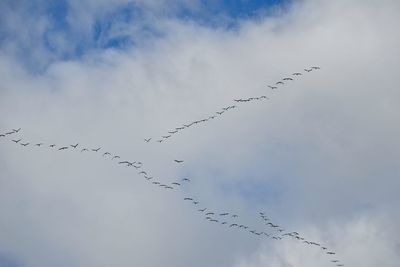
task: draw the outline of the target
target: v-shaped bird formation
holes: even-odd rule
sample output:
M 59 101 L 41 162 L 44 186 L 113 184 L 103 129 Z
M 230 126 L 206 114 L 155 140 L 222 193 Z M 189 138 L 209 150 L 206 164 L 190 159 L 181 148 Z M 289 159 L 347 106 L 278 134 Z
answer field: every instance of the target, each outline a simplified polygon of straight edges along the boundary
M 254 236 L 278 241 L 284 239 L 289 239 L 301 242 L 305 245 L 318 248 L 329 257 L 330 262 L 339 267 L 345 266 L 342 262 L 336 258 L 336 252 L 330 250 L 325 246 L 319 243 L 307 239 L 297 232 L 285 230 L 283 227 L 275 223 L 269 218 L 265 212 L 259 212 L 259 215 L 265 226 L 265 229 L 260 230 L 245 224 L 240 223 L 239 215 L 231 211 L 217 211 L 209 207 L 202 206 L 202 202 L 198 199 L 186 195 L 182 200 L 193 206 L 194 211 L 202 216 L 207 221 L 214 224 L 224 226 L 230 229 L 240 231 L 244 231 Z M 188 178 L 178 178 L 172 183 L 163 181 L 162 179 L 151 176 L 150 171 L 145 169 L 144 165 L 140 160 L 123 159 L 118 155 L 106 150 L 102 147 L 89 147 L 78 143 L 58 145 L 50 143 L 27 141 L 21 137 L 21 128 L 17 128 L 0 134 L 1 139 L 10 141 L 16 145 L 27 148 L 32 147 L 38 149 L 48 149 L 54 152 L 65 153 L 71 151 L 77 153 L 92 153 L 108 159 L 118 166 L 132 167 L 139 172 L 136 172 L 153 186 L 174 192 L 183 192 L 182 188 L 192 181 Z M 237 103 L 245 103 L 269 99 L 267 96 L 263 95 L 258 97 L 253 97 L 242 99 L 235 99 L 236 104 L 222 108 L 213 115 L 203 119 L 192 122 L 176 128 L 156 141 L 161 143 L 180 131 L 198 124 L 204 123 L 238 107 Z M 296 72 L 290 77 L 286 77 L 272 85 L 267 85 L 271 90 L 275 90 L 286 82 L 295 80 L 292 77 L 297 77 L 303 75 L 301 72 Z M 304 69 L 305 73 L 320 69 L 320 67 L 315 66 Z M 184 159 L 174 159 L 172 162 L 176 164 L 184 164 Z M 143 140 L 148 143 L 153 138 L 147 138 Z M 17 135 L 17 138 L 12 138 Z

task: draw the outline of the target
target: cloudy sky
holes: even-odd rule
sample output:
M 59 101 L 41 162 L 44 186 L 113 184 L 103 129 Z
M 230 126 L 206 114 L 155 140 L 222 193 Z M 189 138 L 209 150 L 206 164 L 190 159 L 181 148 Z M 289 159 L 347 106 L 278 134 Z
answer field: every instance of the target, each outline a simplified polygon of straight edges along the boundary
M 400 261 L 400 213 L 398 208 L 400 183 L 400 94 L 397 83 L 400 66 L 400 2 L 396 0 L 305 0 L 301 1 L 269 0 L 260 1 L 228 0 L 116 0 L 5 1 L 0 2 L 0 135 L 22 127 L 19 132 L 0 137 L 0 267 L 142 266 L 193 267 L 307 267 L 336 266 L 335 259 L 345 266 L 396 267 Z M 306 240 L 317 242 L 337 254 L 331 256 L 319 247 L 288 237 L 278 240 L 249 233 L 250 229 L 278 236 L 295 230 Z M 215 119 L 183 129 L 161 143 L 156 141 L 182 125 L 216 115 Z M 125 166 L 110 158 L 116 154 L 123 160 L 143 162 L 141 169 Z M 264 223 L 258 212 L 263 213 L 284 232 L 279 233 Z M 200 207 L 216 213 L 217 224 L 206 219 Z M 169 191 L 151 183 L 156 180 L 164 184 L 181 183 Z M 247 230 L 221 225 L 224 221 L 250 226 Z M 274 90 L 268 88 L 285 77 L 294 78 Z M 242 103 L 233 100 L 260 96 L 269 97 Z M 216 114 L 229 105 L 237 106 L 221 115 Z M 79 152 L 84 148 L 100 148 L 99 152 Z M 140 170 L 145 170 L 154 180 L 146 181 Z M 199 201 L 197 205 L 183 200 L 186 196 Z M 303 71 L 312 66 L 320 66 L 321 70 Z M 217 214 L 229 212 L 226 218 Z M 78 143 L 76 150 L 69 146 Z

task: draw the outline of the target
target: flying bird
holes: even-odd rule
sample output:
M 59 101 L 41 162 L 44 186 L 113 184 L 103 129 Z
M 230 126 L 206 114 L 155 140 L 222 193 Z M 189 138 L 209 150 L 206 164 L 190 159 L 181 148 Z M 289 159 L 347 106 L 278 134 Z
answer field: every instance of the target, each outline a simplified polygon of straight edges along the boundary
M 102 156 L 111 155 L 111 153 L 107 152 L 105 152 L 105 154 L 104 152 Z
M 327 252 L 326 253 L 326 254 L 331 255 L 335 255 L 335 252 L 329 252 L 331 251 Z
M 69 148 L 65 146 L 63 147 L 61 147 L 57 150 L 65 150 Z
M 5 133 L 5 135 L 15 134 L 14 133 L 16 132 L 13 131 Z
M 81 152 L 88 151 L 90 151 L 86 148 L 83 148 L 81 151 Z
M 313 67 L 310 68 L 312 69 L 319 70 L 321 68 L 317 66 L 313 66 Z
M 79 143 L 78 143 L 74 145 L 70 145 L 71 147 L 76 148 L 77 148 L 77 147 Z
M 30 144 L 28 143 L 24 143 L 26 144 L 21 143 L 22 146 L 28 146 Z
M 284 78 L 282 79 L 286 81 L 287 80 L 293 81 L 293 78 L 285 77 L 287 78 Z
M 303 69 L 307 72 L 310 72 L 314 69 L 310 68 L 312 69 Z
M 175 182 L 171 183 L 174 185 L 176 185 L 180 186 L 182 184 Z
M 43 145 L 43 143 L 38 143 L 34 145 L 37 146 L 39 147 Z
M 223 213 L 219 214 L 219 216 L 225 216 L 229 214 L 230 213 Z
M 205 214 L 206 216 L 209 215 L 214 215 L 214 212 L 209 212 Z
M 294 73 L 291 75 L 298 76 L 303 75 L 301 73 L 297 72 L 295 73 Z
M 50 147 L 55 147 L 56 145 L 55 144 L 51 144 L 51 145 L 48 146 Z
M 20 128 L 16 129 L 12 129 L 14 133 L 17 133 L 22 129 Z
M 13 140 L 11 141 L 17 143 L 21 141 L 23 139 L 19 139 L 17 140 Z
M 92 151 L 97 152 L 102 148 L 100 147 L 96 149 L 91 149 Z
M 268 87 L 272 89 L 273 90 L 278 88 L 276 86 L 272 86 L 268 85 Z
M 174 161 L 177 163 L 183 163 L 184 161 L 183 160 L 179 160 L 175 159 Z
M 190 179 L 186 178 L 183 178 L 182 181 L 185 181 L 190 182 Z
M 275 83 L 278 84 L 282 84 L 283 86 L 284 82 L 280 81 Z
M 185 198 L 184 199 L 184 200 L 188 200 L 193 201 L 193 199 L 188 197 L 187 197 Z
M 203 208 L 205 209 L 200 209 L 197 211 L 203 212 L 208 208 Z
M 148 143 L 152 138 L 147 138 L 149 139 L 144 139 L 144 141 Z
M 112 159 L 112 160 L 118 158 L 120 158 L 120 156 L 116 155 L 117 156 L 113 156 Z
M 0 134 L 0 137 L 5 137 L 7 135 L 3 134 Z

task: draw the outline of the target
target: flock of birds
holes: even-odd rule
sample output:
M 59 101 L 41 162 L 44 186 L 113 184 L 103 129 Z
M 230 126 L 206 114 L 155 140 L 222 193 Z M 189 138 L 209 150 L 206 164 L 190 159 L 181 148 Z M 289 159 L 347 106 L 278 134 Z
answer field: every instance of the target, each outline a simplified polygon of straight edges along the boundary
M 260 218 L 265 225 L 265 229 L 261 230 L 256 229 L 245 224 L 240 223 L 239 215 L 229 211 L 217 212 L 208 207 L 203 207 L 201 201 L 188 196 L 183 198 L 183 201 L 191 203 L 197 212 L 203 216 L 206 221 L 233 229 L 244 231 L 252 235 L 273 240 L 289 239 L 298 241 L 308 246 L 312 246 L 321 249 L 326 255 L 331 257 L 329 261 L 339 267 L 345 266 L 340 260 L 336 258 L 336 252 L 330 250 L 325 246 L 319 243 L 307 239 L 295 231 L 287 231 L 281 226 L 275 223 L 269 218 L 265 212 L 259 212 Z M 124 160 L 118 155 L 105 150 L 101 147 L 95 147 L 95 148 L 84 146 L 78 143 L 66 145 L 57 145 L 53 143 L 33 142 L 23 140 L 20 136 L 21 127 L 0 134 L 0 138 L 7 139 L 12 142 L 23 147 L 37 147 L 35 148 L 46 147 L 55 151 L 73 151 L 81 153 L 94 153 L 113 162 L 121 166 L 132 167 L 138 171 L 137 174 L 141 176 L 152 185 L 166 190 L 177 191 L 184 186 L 192 181 L 188 178 L 179 179 L 173 182 L 164 182 L 158 178 L 151 176 L 149 171 L 145 169 L 141 161 Z M 219 112 L 209 118 L 183 125 L 182 127 L 177 127 L 173 134 L 179 131 L 197 124 L 203 122 L 221 115 L 227 111 L 237 107 L 233 105 L 224 108 Z M 260 97 L 254 97 L 246 99 L 235 99 L 234 102 L 249 102 L 257 100 L 268 99 L 265 95 Z M 275 82 L 276 86 L 268 85 L 272 90 L 276 89 L 286 81 L 292 81 L 294 78 L 286 77 L 281 81 Z M 320 69 L 319 67 L 313 67 L 304 70 L 307 72 Z M 185 160 L 178 159 L 174 159 L 175 164 L 182 164 Z M 297 72 L 292 76 L 299 76 L 303 73 Z M 166 140 L 170 137 L 163 137 L 159 140 Z M 147 138 L 144 142 L 150 142 L 151 138 Z
M 255 101 L 262 101 L 271 99 L 266 95 L 262 95 L 257 97 L 252 97 L 246 98 L 234 99 L 234 103 L 231 105 L 223 107 L 219 110 L 212 114 L 201 119 L 193 121 L 187 123 L 183 123 L 183 124 L 170 130 L 165 134 L 155 140 L 156 142 L 161 143 L 169 140 L 172 136 L 177 134 L 181 132 L 186 129 L 203 124 L 209 121 L 220 117 L 230 111 L 238 108 L 238 103 L 249 103 Z M 272 90 L 275 90 L 284 85 L 285 83 L 293 81 L 295 77 L 298 77 L 304 75 L 300 72 L 295 72 L 289 77 L 284 77 L 282 80 L 278 81 L 273 85 L 266 86 Z M 315 70 L 320 70 L 320 66 L 312 66 L 303 70 L 308 73 Z M 145 142 L 149 143 L 153 138 L 144 138 Z

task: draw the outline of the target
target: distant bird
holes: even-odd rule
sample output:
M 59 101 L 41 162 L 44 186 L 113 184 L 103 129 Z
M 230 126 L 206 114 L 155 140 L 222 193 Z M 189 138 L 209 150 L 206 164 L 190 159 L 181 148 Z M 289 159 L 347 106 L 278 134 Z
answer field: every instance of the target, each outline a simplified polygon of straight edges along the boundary
M 214 215 L 216 213 L 213 212 L 209 212 L 205 214 L 206 216 L 209 215 Z
M 177 130 L 176 130 L 174 131 L 170 131 L 167 133 L 174 134 L 178 132 Z
M 19 139 L 17 140 L 13 140 L 11 141 L 16 143 L 16 144 L 22 140 L 23 139 Z
M 194 206 L 195 205 L 199 204 L 199 202 L 197 201 L 193 201 Z
M 339 260 L 331 260 L 331 262 L 335 263 L 339 262 Z
M 82 152 L 89 151 L 87 148 L 84 148 L 80 151 Z
M 220 115 L 221 115 L 226 111 L 222 111 L 220 112 L 215 112 Z
M 13 131 L 5 133 L 5 135 L 15 134 L 14 133 L 16 132 Z
M 22 129 L 20 128 L 16 129 L 12 129 L 14 133 L 17 133 Z
M 193 199 L 188 197 L 187 197 L 185 198 L 184 199 L 184 200 L 188 200 L 193 201 Z
M 76 149 L 79 143 L 78 143 L 74 145 L 69 145 L 72 147 Z
M 94 152 L 97 152 L 102 148 L 100 147 L 96 149 L 90 149 Z
M 216 219 L 211 219 L 210 222 L 218 222 L 218 220 Z
M 166 139 L 172 136 L 170 135 L 166 135 L 168 136 L 162 136 L 162 138 Z
M 328 249 L 325 247 L 321 247 L 321 249 L 326 250 Z
M 288 80 L 293 81 L 293 78 L 285 77 L 287 78 L 283 78 L 283 80 L 287 81 Z
M 333 252 L 329 252 L 331 251 L 327 252 L 326 253 L 326 254 L 331 255 L 335 255 L 337 253 Z
M 154 185 L 160 184 L 160 182 L 152 182 L 152 184 L 156 184 Z
M 164 139 L 159 139 L 161 140 L 157 140 L 157 142 L 161 143 L 162 141 L 163 143 Z
M 63 147 L 61 147 L 57 150 L 65 150 L 69 148 L 65 146 Z
M 144 141 L 148 143 L 152 138 L 147 138 L 149 139 L 144 139 Z
M 34 145 L 37 146 L 39 147 L 43 145 L 43 143 L 38 143 Z
M 221 223 L 222 225 L 227 224 L 227 222 L 225 221 Z
M 268 85 L 268 87 L 272 89 L 273 90 L 278 88 L 276 86 L 272 86 Z
M 105 154 L 104 152 L 102 156 L 111 155 L 111 153 L 107 152 L 105 152 Z
M 312 69 L 319 70 L 321 68 L 317 66 L 313 66 L 313 67 L 310 68 Z
M 278 85 L 278 84 L 282 84 L 283 86 L 284 82 L 280 81 L 275 83 Z
M 219 216 L 225 216 L 229 214 L 230 213 L 223 213 L 219 214 Z
M 303 73 L 295 72 L 297 73 L 293 73 L 292 75 L 297 76 L 303 75 L 301 74 Z
M 232 223 L 229 227 L 239 226 L 235 223 L 233 225 Z
M 203 212 L 208 208 L 203 208 L 205 209 L 200 209 L 197 211 Z
M 118 158 L 120 158 L 120 156 L 116 155 L 117 156 L 113 156 L 112 159 L 112 160 Z
M 0 137 L 5 137 L 7 135 L 3 134 L 0 134 Z
M 312 69 L 303 69 L 307 72 L 310 72 L 314 69 L 310 68 Z
M 56 145 L 55 144 L 51 144 L 51 145 L 48 146 L 50 147 L 55 147 Z
M 235 214 L 231 216 L 233 217 L 231 218 L 237 218 L 239 216 Z
M 142 174 L 146 175 L 148 174 L 144 171 L 142 171 L 137 174 Z
M 27 145 L 28 147 L 29 143 L 21 143 L 21 145 L 26 147 Z
M 177 163 L 183 163 L 184 161 L 183 160 L 179 160 L 175 159 L 174 161 Z
M 174 185 L 180 186 L 182 184 L 175 182 L 171 183 Z

